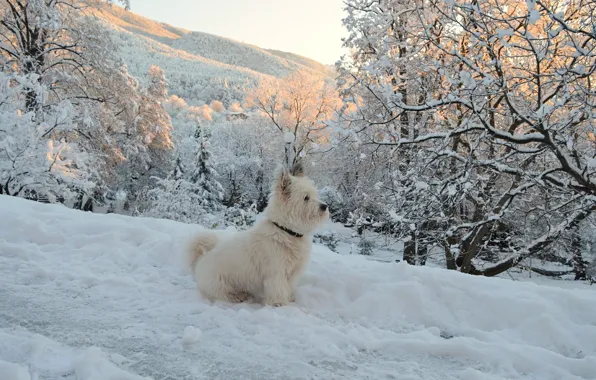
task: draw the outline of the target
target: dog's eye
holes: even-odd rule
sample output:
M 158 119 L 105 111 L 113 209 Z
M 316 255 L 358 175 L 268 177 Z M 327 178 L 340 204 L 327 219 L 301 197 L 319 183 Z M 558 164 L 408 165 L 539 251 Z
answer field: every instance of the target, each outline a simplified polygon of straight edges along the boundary
M 304 200 L 305 202 L 309 201 L 310 197 L 309 199 L 309 196 L 305 196 Z

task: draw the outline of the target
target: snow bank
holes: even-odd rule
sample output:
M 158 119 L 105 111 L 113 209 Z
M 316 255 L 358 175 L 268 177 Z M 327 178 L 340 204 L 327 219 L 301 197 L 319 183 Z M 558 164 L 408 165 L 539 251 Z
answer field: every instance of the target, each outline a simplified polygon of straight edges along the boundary
M 193 281 L 181 264 L 179 253 L 189 236 L 201 227 L 160 220 L 82 213 L 54 205 L 44 205 L 0 195 L 0 373 L 9 380 L 59 378 L 84 380 L 99 379 L 182 378 L 211 379 L 299 379 L 310 378 L 341 379 L 534 379 L 596 379 L 596 288 L 570 289 L 505 280 L 473 277 L 439 269 L 411 267 L 405 264 L 381 263 L 354 256 L 340 256 L 317 245 L 307 272 L 298 285 L 297 303 L 280 309 L 248 304 L 207 303 L 196 294 Z
M 43 378 L 53 378 L 63 377 L 81 380 L 141 380 L 145 378 L 118 368 L 114 363 L 125 361 L 120 355 L 114 354 L 110 357 L 98 347 L 93 347 L 77 350 L 62 345 L 45 337 L 27 332 L 23 329 L 4 329 L 0 333 L 0 354 L 4 357 L 17 361 L 26 361 L 32 370 L 20 365 L 0 360 L 0 379 L 5 380 L 28 380 L 38 378 L 31 376 L 34 374 Z
M 29 373 L 27 369 L 23 367 L 13 363 L 7 362 L 0 360 L 0 374 L 4 377 L 1 377 L 5 380 L 30 380 L 31 378 Z

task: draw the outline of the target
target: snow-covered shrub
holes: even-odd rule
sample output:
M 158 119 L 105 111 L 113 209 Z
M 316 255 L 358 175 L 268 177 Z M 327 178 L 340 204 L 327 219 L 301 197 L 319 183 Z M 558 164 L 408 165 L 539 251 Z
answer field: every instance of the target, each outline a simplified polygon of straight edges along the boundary
M 587 280 L 591 282 L 589 283 L 592 284 L 596 282 L 596 260 L 594 260 L 587 266 L 586 270 Z
M 126 190 L 119 189 L 115 192 L 111 191 L 106 193 L 104 196 L 104 201 L 107 206 L 106 213 L 115 213 L 122 214 L 127 212 L 130 206 L 129 195 Z M 142 198 L 141 194 L 146 195 L 146 194 L 142 192 L 138 195 Z
M 233 226 L 240 230 L 246 229 L 250 227 L 255 224 L 256 218 L 256 204 L 252 204 L 248 209 L 244 209 L 236 205 L 227 208 L 224 215 L 224 224 L 227 226 Z
M 115 193 L 115 197 L 114 208 L 115 212 L 120 213 L 124 210 L 126 209 L 126 203 L 128 198 L 128 194 L 124 190 L 120 190 Z
M 170 219 L 185 223 L 194 223 L 198 222 L 199 216 L 204 214 L 206 210 L 201 207 L 201 199 L 194 191 L 195 189 L 192 183 L 182 179 L 165 179 L 154 177 L 157 182 L 157 186 L 147 192 L 147 200 L 148 204 L 147 209 L 142 215 L 155 218 Z
M 333 252 L 337 252 L 337 247 L 339 240 L 339 238 L 335 232 L 331 231 L 326 231 L 314 234 L 314 242 L 319 244 L 323 244 Z
M 359 235 L 363 235 L 365 230 L 369 229 L 374 224 L 371 216 L 358 212 L 350 212 L 349 217 L 345 225 L 349 227 L 352 227 L 356 229 Z
M 173 220 L 185 223 L 193 223 L 204 224 L 212 221 L 213 216 L 208 214 L 206 210 L 202 207 L 202 200 L 196 191 L 196 187 L 193 183 L 183 179 L 164 179 L 153 177 L 157 182 L 157 186 L 146 193 L 146 210 L 141 211 L 143 216 Z
M 362 255 L 369 256 L 372 254 L 375 247 L 375 245 L 373 241 L 366 238 L 365 235 L 362 235 L 358 244 L 358 253 Z

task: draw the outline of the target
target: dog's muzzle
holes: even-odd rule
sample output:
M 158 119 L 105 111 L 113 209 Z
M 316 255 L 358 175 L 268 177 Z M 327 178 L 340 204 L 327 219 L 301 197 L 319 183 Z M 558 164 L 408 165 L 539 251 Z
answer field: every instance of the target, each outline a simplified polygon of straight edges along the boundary
M 323 213 L 324 212 L 328 209 L 328 205 L 323 203 L 320 205 L 320 209 Z

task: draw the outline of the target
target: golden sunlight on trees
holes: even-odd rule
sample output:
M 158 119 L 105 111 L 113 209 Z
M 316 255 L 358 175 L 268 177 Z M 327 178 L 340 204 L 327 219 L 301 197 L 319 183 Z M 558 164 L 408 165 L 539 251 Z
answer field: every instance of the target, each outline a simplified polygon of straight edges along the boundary
M 301 155 L 308 154 L 316 144 L 322 144 L 327 142 L 328 136 L 326 122 L 334 116 L 336 110 L 340 108 L 341 104 L 340 98 L 332 85 L 325 82 L 323 78 L 313 75 L 306 71 L 299 71 L 276 82 L 270 81 L 263 81 L 249 93 L 245 100 L 245 107 L 250 108 L 255 108 L 264 114 L 281 133 L 291 132 L 294 136 L 293 150 L 294 155 L 293 162 Z
M 150 85 L 141 98 L 139 106 L 139 115 L 137 118 L 137 123 L 138 133 L 149 147 L 156 150 L 170 150 L 174 147 L 171 136 L 172 126 L 171 119 L 169 115 L 162 105 L 167 101 L 167 88 L 164 70 L 154 64 L 149 69 L 148 74 L 150 81 Z
M 412 242 L 413 251 L 432 242 L 444 248 L 447 267 L 469 273 L 491 276 L 501 273 L 531 257 L 544 257 L 562 236 L 573 236 L 596 209 L 596 174 L 594 166 L 594 92 L 596 35 L 592 26 L 595 6 L 593 1 L 527 1 L 461 0 L 424 2 L 384 0 L 366 3 L 352 0 L 346 2 L 349 15 L 346 22 L 351 33 L 345 44 L 356 53 L 340 65 L 342 96 L 352 99 L 360 95 L 365 104 L 350 121 L 362 131 L 360 138 L 367 144 L 390 148 L 386 154 L 397 167 L 389 187 L 396 204 L 396 229 Z M 403 257 L 411 264 L 427 253 L 420 251 Z M 574 261 L 581 262 L 580 254 L 574 252 Z M 578 266 L 576 272 L 581 278 L 583 270 Z
M 210 104 L 210 108 L 214 111 L 220 113 L 221 113 L 225 112 L 225 108 L 222 102 L 217 100 L 213 100 Z

